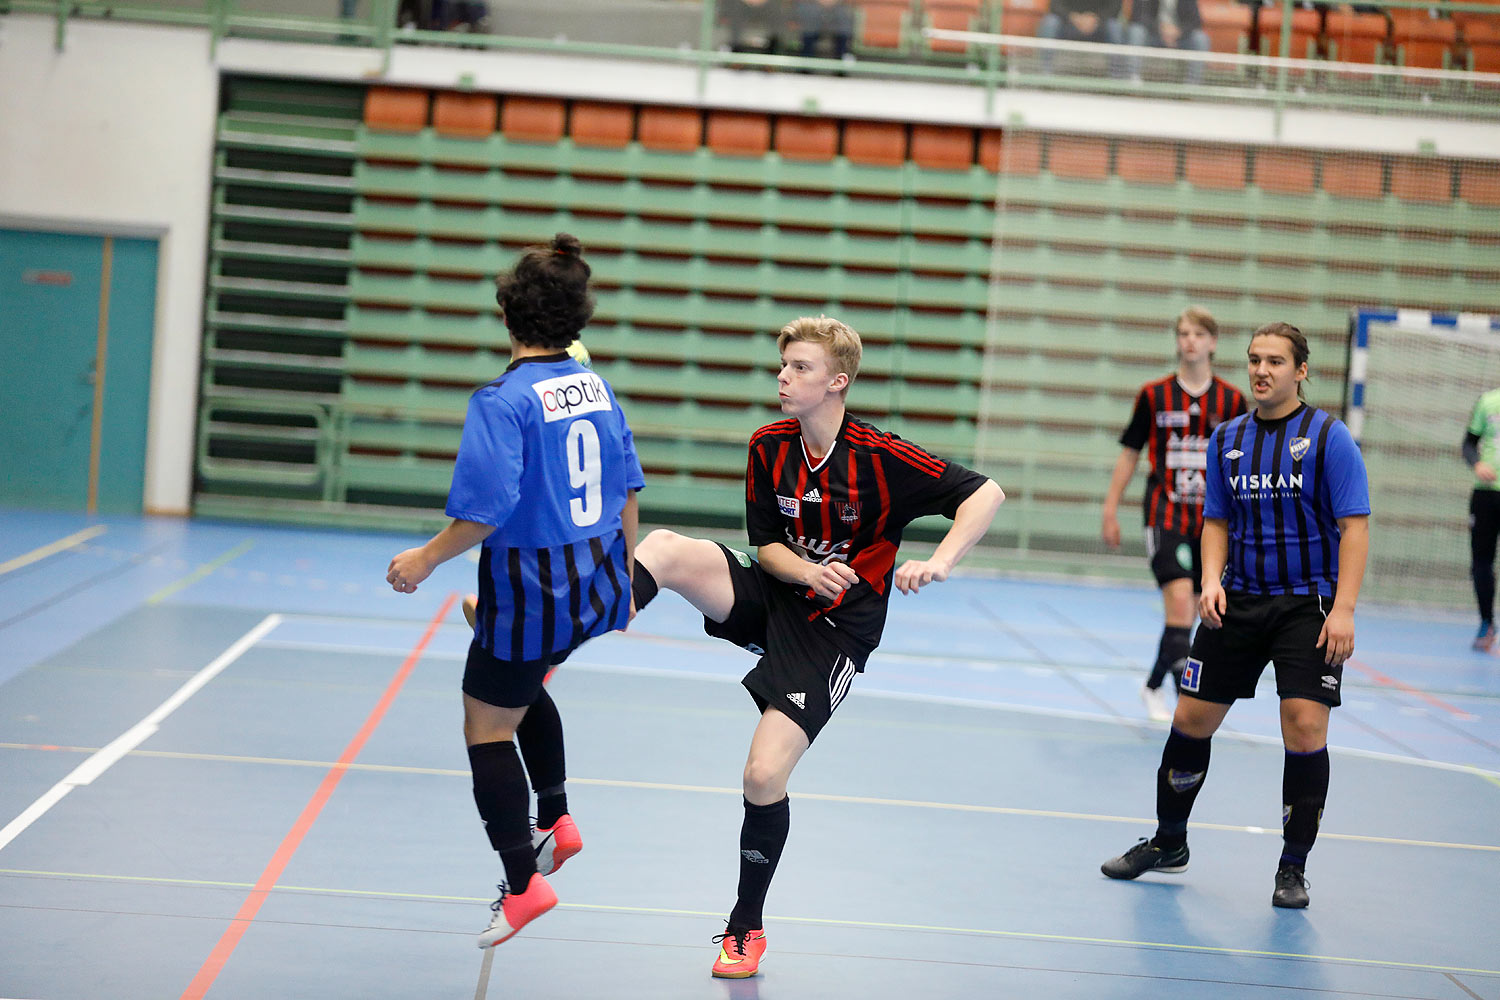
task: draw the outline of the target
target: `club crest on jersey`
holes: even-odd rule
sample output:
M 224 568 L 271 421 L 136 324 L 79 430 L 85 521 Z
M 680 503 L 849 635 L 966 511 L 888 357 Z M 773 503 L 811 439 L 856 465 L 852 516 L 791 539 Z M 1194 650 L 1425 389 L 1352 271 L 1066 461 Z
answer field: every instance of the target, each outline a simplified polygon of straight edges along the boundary
M 611 410 L 613 405 L 602 379 L 591 372 L 576 373 L 536 382 L 532 387 L 540 399 L 546 422 L 550 423 L 585 413 Z
M 794 497 L 786 497 L 778 494 L 777 499 L 779 509 L 785 515 L 792 518 L 798 518 L 800 515 L 800 501 Z
M 854 523 L 858 521 L 859 517 L 859 502 L 849 502 L 833 501 L 833 508 L 839 519 L 844 522 L 849 523 Z
M 1310 439 L 1305 437 L 1297 437 L 1290 442 L 1289 451 L 1291 456 L 1294 461 L 1301 461 L 1308 451 L 1311 443 Z

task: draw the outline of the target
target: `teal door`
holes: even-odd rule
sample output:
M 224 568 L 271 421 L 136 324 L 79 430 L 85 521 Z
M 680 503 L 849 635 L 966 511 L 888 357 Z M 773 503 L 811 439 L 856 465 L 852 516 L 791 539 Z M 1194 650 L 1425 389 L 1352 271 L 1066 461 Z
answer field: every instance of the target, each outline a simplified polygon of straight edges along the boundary
M 0 413 L 0 503 L 16 506 L 111 512 L 138 512 L 142 509 L 151 348 L 154 328 L 157 244 L 150 240 L 21 231 L 0 228 Z

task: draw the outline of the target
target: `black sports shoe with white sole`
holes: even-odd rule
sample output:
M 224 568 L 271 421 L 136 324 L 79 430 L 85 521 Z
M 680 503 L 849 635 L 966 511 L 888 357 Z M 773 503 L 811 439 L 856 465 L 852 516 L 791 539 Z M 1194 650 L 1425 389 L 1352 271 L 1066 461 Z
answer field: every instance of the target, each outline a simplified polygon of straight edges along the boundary
M 1122 855 L 1106 861 L 1101 867 L 1101 871 L 1108 877 L 1119 879 L 1134 879 L 1148 871 L 1159 871 L 1167 873 L 1183 872 L 1188 867 L 1189 851 L 1185 842 L 1178 847 L 1164 851 L 1151 840 L 1142 839 Z

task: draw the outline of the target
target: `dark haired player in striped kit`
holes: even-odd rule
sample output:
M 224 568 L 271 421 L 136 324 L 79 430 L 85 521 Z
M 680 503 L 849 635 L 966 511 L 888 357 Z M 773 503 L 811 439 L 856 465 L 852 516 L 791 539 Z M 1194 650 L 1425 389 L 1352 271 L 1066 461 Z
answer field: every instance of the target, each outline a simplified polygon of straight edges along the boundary
M 1285 752 L 1283 779 L 1283 846 L 1271 902 L 1277 907 L 1301 908 L 1309 905 L 1304 863 L 1317 835 L 1329 783 L 1327 732 L 1331 707 L 1339 705 L 1343 664 L 1354 650 L 1354 609 L 1366 565 L 1370 506 L 1366 470 L 1352 436 L 1339 420 L 1302 402 L 1301 389 L 1307 374 L 1308 347 L 1303 333 L 1287 323 L 1271 323 L 1255 331 L 1247 354 L 1255 412 L 1218 427 L 1209 443 L 1203 537 L 1202 620 L 1182 680 L 1182 689 L 1157 776 L 1157 832 L 1101 867 L 1111 878 L 1132 879 L 1148 871 L 1180 872 L 1188 866 L 1187 827 L 1189 815 L 1208 769 L 1211 738 L 1236 699 L 1251 697 L 1268 661 L 1274 662 Z
M 581 838 L 567 808 L 562 722 L 543 681 L 548 671 L 589 638 L 626 627 L 631 613 L 629 586 L 637 527 L 636 492 L 645 485 L 629 426 L 608 384 L 569 355 L 569 349 L 592 314 L 588 267 L 576 238 L 558 233 L 550 247 L 532 247 L 498 283 L 497 297 L 511 340 L 511 363 L 499 378 L 474 392 L 470 400 L 446 509 L 452 523 L 425 545 L 398 553 L 389 566 L 387 580 L 399 592 L 412 593 L 437 565 L 482 542 L 473 636 L 462 683 L 465 737 L 472 770 L 474 799 L 491 845 L 500 855 L 506 877 L 488 927 L 477 938 L 482 949 L 502 942 L 555 905 L 558 897 L 544 878 L 581 848 Z M 530 826 L 528 776 L 537 796 L 537 829 Z
M 634 581 L 636 606 L 643 609 L 661 587 L 679 593 L 703 613 L 706 633 L 748 648 L 761 657 L 743 682 L 762 713 L 743 772 L 744 812 L 738 894 L 711 973 L 718 978 L 754 976 L 765 949 L 762 907 L 790 828 L 787 784 L 793 769 L 849 690 L 850 684 L 880 640 L 892 587 L 908 594 L 944 578 L 988 528 L 1005 495 L 993 481 L 848 415 L 844 397 L 858 370 L 862 348 L 857 333 L 837 320 L 819 317 L 796 319 L 780 332 L 779 400 L 785 419 L 757 430 L 750 441 L 746 486 L 747 532 L 758 559 L 712 542 L 658 529 L 640 542 Z M 954 523 L 929 559 L 894 564 L 904 526 L 917 517 L 940 512 Z
M 1116 510 L 1144 449 L 1149 457 L 1149 470 L 1143 504 L 1148 559 L 1163 598 L 1165 622 L 1153 668 L 1140 693 L 1151 719 L 1164 722 L 1171 717 L 1161 685 L 1170 671 L 1177 685 L 1189 650 L 1201 565 L 1200 541 L 1204 490 L 1204 455 L 1210 433 L 1221 423 L 1246 411 L 1243 394 L 1212 372 L 1212 357 L 1218 341 L 1218 325 L 1208 310 L 1194 305 L 1178 316 L 1175 327 L 1178 367 L 1175 373 L 1147 384 L 1140 389 L 1130 421 L 1119 439 L 1122 449 L 1112 474 L 1103 505 L 1101 535 L 1108 547 L 1119 547 L 1121 535 Z

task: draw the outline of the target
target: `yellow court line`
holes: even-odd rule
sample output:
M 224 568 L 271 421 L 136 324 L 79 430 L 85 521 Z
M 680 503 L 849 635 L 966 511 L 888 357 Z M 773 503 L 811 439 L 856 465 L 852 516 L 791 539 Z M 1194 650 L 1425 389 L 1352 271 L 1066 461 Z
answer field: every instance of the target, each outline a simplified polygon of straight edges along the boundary
M 1500 975 L 1500 969 L 1471 968 L 1401 961 L 1159 941 L 1109 938 L 967 927 L 809 917 L 769 914 L 771 920 L 815 926 L 843 927 L 898 931 L 969 935 L 1008 939 L 1169 950 L 1259 958 L 1288 959 L 1437 972 Z M 249 888 L 250 883 L 0 868 L 0 874 L 208 887 Z M 277 884 L 273 891 L 436 902 L 470 903 L 489 902 L 488 898 Z M 722 918 L 722 912 L 680 909 L 563 902 L 557 908 L 578 911 L 705 918 Z
M 0 564 L 0 575 L 7 573 L 39 561 L 55 554 L 77 546 L 108 531 L 105 525 L 94 525 Z
M 156 604 L 199 581 L 219 568 L 253 548 L 254 543 L 247 540 L 210 562 L 200 566 L 191 574 L 161 589 L 146 599 L 146 604 Z
M 854 796 L 800 791 L 797 795 L 800 800 L 958 812 L 1152 826 L 1156 821 L 1148 818 L 988 805 Z M 333 762 L 278 758 L 146 750 L 130 751 L 131 756 L 238 763 L 248 763 L 328 769 Z M 612 779 L 569 777 L 569 783 L 586 786 L 738 796 L 744 793 L 737 788 Z M 1461 843 L 1341 833 L 1319 830 L 1319 838 L 1376 844 L 1500 853 L 1500 845 Z M 346 765 L 350 771 L 470 778 L 469 770 L 356 763 Z M 1281 836 L 1281 830 L 1266 827 L 1200 822 L 1192 822 L 1193 829 Z M 0 749 L 40 749 L 71 752 L 93 752 L 94 748 L 13 743 L 0 743 Z

